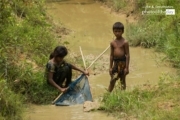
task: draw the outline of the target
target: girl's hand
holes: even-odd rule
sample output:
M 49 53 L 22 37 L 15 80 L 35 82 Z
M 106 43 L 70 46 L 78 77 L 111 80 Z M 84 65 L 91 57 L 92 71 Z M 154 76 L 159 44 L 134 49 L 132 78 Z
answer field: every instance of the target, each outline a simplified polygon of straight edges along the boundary
M 60 92 L 64 93 L 70 88 L 68 87 L 66 88 L 62 88 L 61 87 Z
M 64 93 L 66 91 L 65 88 L 60 88 L 60 90 L 59 88 L 60 92 Z
M 88 75 L 89 77 L 89 73 L 87 70 L 82 72 L 84 73 L 82 74 Z
M 65 89 L 64 93 L 68 91 L 67 90 L 70 88 L 69 87 L 65 88 Z

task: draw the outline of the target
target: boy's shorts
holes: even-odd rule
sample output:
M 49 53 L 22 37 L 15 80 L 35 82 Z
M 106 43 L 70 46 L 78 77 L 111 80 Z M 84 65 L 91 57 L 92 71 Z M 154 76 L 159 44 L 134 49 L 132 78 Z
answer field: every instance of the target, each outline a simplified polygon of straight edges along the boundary
M 126 66 L 126 58 L 122 58 L 124 59 L 114 59 L 114 63 L 112 71 L 113 77 L 114 75 L 117 77 L 115 78 L 119 78 L 119 76 L 124 75 L 124 70 Z M 117 75 L 115 75 L 116 74 L 117 72 Z

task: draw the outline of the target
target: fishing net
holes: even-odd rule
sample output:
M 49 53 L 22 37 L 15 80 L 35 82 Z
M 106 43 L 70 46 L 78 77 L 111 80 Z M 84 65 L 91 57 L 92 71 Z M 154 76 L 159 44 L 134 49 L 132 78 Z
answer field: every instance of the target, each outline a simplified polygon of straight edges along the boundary
M 85 75 L 82 75 L 80 76 L 74 81 L 69 85 L 69 88 L 66 93 L 64 93 L 55 101 L 55 105 L 60 106 L 67 106 L 77 104 L 82 104 L 86 101 L 92 101 L 92 97 L 89 84 L 88 79 Z

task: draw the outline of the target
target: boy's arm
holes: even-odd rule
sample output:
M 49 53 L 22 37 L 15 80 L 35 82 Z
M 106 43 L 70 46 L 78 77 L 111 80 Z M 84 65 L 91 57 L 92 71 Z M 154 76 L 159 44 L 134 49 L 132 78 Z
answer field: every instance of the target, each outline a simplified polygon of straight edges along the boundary
M 114 52 L 113 46 L 111 41 L 110 46 L 110 64 L 109 69 L 110 75 L 112 75 L 112 71 L 113 61 L 113 50 Z
M 129 46 L 128 42 L 126 40 L 125 44 L 125 48 L 126 60 L 126 68 L 128 72 L 127 75 L 129 72 L 129 63 L 130 59 Z
M 60 91 L 63 92 L 63 89 L 58 85 L 54 82 L 53 77 L 53 72 L 48 72 L 48 82 Z
M 79 71 L 84 74 L 87 75 L 89 75 L 89 72 L 85 71 L 84 71 L 73 65 L 71 65 L 72 67 L 72 69 Z

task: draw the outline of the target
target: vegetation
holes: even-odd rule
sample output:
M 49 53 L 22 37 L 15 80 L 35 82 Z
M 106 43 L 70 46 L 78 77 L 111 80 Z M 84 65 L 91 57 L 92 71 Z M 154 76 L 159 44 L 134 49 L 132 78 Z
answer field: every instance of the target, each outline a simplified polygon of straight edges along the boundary
M 21 119 L 21 112 L 22 102 L 29 102 L 38 104 L 42 104 L 48 103 L 55 98 L 58 94 L 56 90 L 46 84 L 46 80 L 44 78 L 44 68 L 50 54 L 56 45 L 61 44 L 60 40 L 61 36 L 60 35 L 56 36 L 54 33 L 61 29 L 60 27 L 55 27 L 50 18 L 46 14 L 43 0 L 0 0 L 0 41 L 0 76 L 0 118 L 5 119 L 12 120 Z
M 162 0 L 164 1 L 154 2 L 150 2 L 145 4 L 147 5 L 151 5 L 149 6 L 156 5 L 163 6 L 161 5 L 168 6 L 173 6 L 173 7 L 175 10 L 176 14 L 174 15 L 168 15 L 162 14 L 152 15 L 154 14 L 148 15 L 143 15 L 142 14 L 141 19 L 138 23 L 132 24 L 131 23 L 128 25 L 127 32 L 127 38 L 132 46 L 136 46 L 140 45 L 147 48 L 153 47 L 156 48 L 157 51 L 163 52 L 168 56 L 164 59 L 172 62 L 174 66 L 180 68 L 180 55 L 179 57 L 180 49 L 179 50 L 180 42 L 180 38 L 179 40 L 180 31 L 179 26 L 178 28 L 180 21 L 180 15 L 178 11 L 180 10 L 180 9 L 177 5 L 179 4 L 179 1 L 178 1 Z M 146 11 L 155 10 L 157 9 L 150 9 L 150 8 Z M 142 11 L 145 9 L 143 8 L 140 10 Z M 163 9 L 161 10 L 165 11 L 165 9 Z
M 14 92 L 10 90 L 6 82 L 6 81 L 1 79 L 0 82 L 0 120 L 21 120 L 22 118 L 21 113 L 22 115 L 23 107 L 22 103 L 23 99 L 22 101 L 23 98 L 19 95 L 15 94 Z
M 180 91 L 179 87 L 180 87 L 179 77 L 174 77 L 167 74 L 163 74 L 160 78 L 161 79 L 158 85 L 156 86 L 147 85 L 135 87 L 132 91 L 120 91 L 118 87 L 112 94 L 108 93 L 104 94 L 103 98 L 103 105 L 101 109 L 102 109 L 116 116 L 121 118 L 132 119 L 145 120 L 143 119 L 158 120 L 167 120 L 169 119 L 174 120 L 178 120 L 180 116 L 179 109 L 180 111 L 180 106 L 179 102 L 180 98 L 178 95 Z

